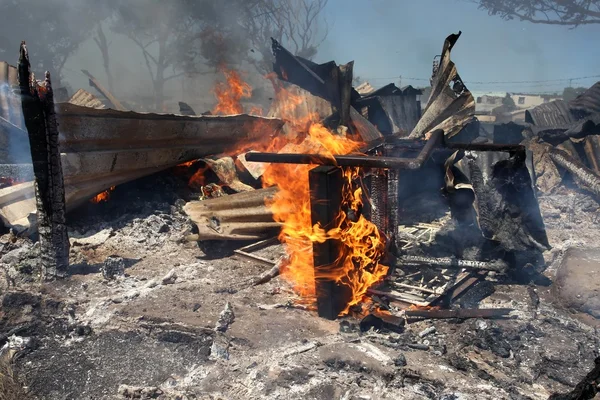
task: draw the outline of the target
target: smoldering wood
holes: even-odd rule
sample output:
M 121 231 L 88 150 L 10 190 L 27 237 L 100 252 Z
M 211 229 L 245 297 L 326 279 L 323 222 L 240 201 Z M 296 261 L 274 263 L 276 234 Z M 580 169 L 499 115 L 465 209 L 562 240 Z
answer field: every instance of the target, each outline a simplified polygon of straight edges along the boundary
M 51 278 L 61 276 L 66 273 L 69 263 L 69 243 L 65 218 L 65 196 L 63 176 L 58 139 L 58 130 L 54 108 L 53 96 L 50 77 L 47 72 L 43 88 L 46 93 L 40 93 L 36 82 L 30 72 L 30 64 L 26 45 L 23 41 L 20 48 L 19 65 L 19 83 L 21 90 L 23 115 L 29 138 L 35 181 L 35 197 L 40 245 L 40 254 L 43 278 Z
M 123 111 L 127 110 L 114 95 L 100 84 L 95 77 L 86 70 L 81 70 L 81 72 L 89 78 L 89 82 L 90 86 L 95 88 L 99 92 L 107 99 L 116 110 Z
M 600 198 L 600 177 L 588 168 L 564 151 L 558 148 L 554 148 L 549 151 L 550 158 L 557 164 L 572 174 L 576 178 L 576 182 L 584 188 L 590 191 Z
M 313 241 L 313 263 L 315 271 L 315 284 L 317 296 L 317 307 L 319 316 L 328 319 L 333 320 L 343 311 L 350 300 L 352 295 L 349 288 L 331 279 L 320 277 L 329 271 L 338 267 L 340 250 L 342 245 L 338 240 L 329 239 L 321 243 Z M 338 167 L 321 166 L 313 169 L 309 172 L 309 185 L 311 192 L 310 204 L 311 208 L 311 225 L 317 224 L 326 230 L 332 228 L 339 211 L 342 207 L 342 193 L 343 178 L 342 169 Z
M 509 308 L 471 309 L 463 309 L 457 309 L 443 310 L 439 309 L 407 310 L 403 311 L 404 316 L 408 318 L 442 319 L 448 319 L 455 318 L 459 319 L 480 318 L 497 318 L 509 315 L 514 310 Z
M 532 175 L 529 169 L 531 155 L 525 152 L 461 152 L 453 154 L 447 165 L 447 176 L 453 176 L 455 180 L 446 188 L 451 196 L 455 190 L 472 190 L 475 197 L 473 206 L 477 216 L 477 222 L 484 238 L 499 244 L 505 251 L 540 251 L 550 248 L 539 206 L 535 194 Z M 512 210 L 521 210 L 518 214 Z
M 339 80 L 340 102 L 339 114 L 340 116 L 340 125 L 350 126 L 350 111 L 352 96 L 352 91 L 353 69 L 354 62 L 352 61 L 344 65 L 340 65 L 338 76 Z
M 508 266 L 504 261 L 500 260 L 488 261 L 463 260 L 452 257 L 437 258 L 433 257 L 415 256 L 406 255 L 399 258 L 397 264 L 398 268 L 404 265 L 432 265 L 447 268 L 468 269 L 494 271 L 503 273 L 507 270 Z

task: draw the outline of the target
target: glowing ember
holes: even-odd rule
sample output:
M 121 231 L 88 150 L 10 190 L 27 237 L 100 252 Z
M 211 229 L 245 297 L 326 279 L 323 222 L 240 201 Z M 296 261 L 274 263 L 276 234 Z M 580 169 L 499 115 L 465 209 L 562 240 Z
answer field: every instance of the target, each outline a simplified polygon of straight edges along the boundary
M 218 102 L 218 103 L 212 111 L 213 114 L 222 115 L 240 114 L 244 112 L 243 107 L 240 102 L 242 98 L 249 98 L 252 94 L 252 89 L 250 85 L 243 80 L 238 72 L 234 70 L 229 70 L 222 66 L 221 70 L 224 74 L 227 82 L 218 82 L 213 90 Z
M 90 202 L 97 204 L 99 203 L 108 201 L 110 197 L 110 192 L 111 192 L 115 189 L 114 185 L 107 190 L 103 192 L 100 193 L 90 200 Z

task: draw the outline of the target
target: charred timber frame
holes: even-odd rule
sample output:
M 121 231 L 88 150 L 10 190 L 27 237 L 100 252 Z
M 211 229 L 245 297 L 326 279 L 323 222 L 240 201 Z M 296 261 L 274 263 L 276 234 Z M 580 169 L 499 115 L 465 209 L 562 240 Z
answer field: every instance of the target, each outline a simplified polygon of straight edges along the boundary
M 333 321 L 345 307 L 351 299 L 352 294 L 348 287 L 329 279 L 325 279 L 319 276 L 319 272 L 335 268 L 341 244 L 338 240 L 329 239 L 322 243 L 313 242 L 313 263 L 315 271 L 315 285 L 317 297 L 317 307 L 319 316 Z M 341 167 L 321 166 L 313 169 L 309 172 L 309 180 L 311 204 L 311 221 L 312 225 L 318 224 L 325 229 L 332 228 L 336 218 L 342 206 L 342 197 L 341 188 L 343 184 L 343 175 Z
M 397 197 L 389 194 L 398 192 L 398 178 L 399 170 L 415 170 L 421 168 L 437 148 L 483 151 L 525 152 L 525 146 L 481 143 L 445 143 L 443 130 L 437 130 L 432 132 L 429 138 L 415 158 L 389 157 L 386 150 L 395 146 L 390 143 L 385 143 L 380 140 L 368 144 L 360 150 L 367 152 L 375 150 L 383 151 L 382 156 L 352 155 L 343 155 L 330 157 L 317 154 L 266 153 L 254 152 L 246 154 L 246 161 L 259 162 L 300 164 L 314 164 L 321 165 L 309 171 L 309 185 L 311 192 L 311 222 L 326 228 L 331 225 L 341 208 L 342 167 L 360 167 L 386 170 L 371 176 L 370 188 L 378 194 L 370 200 L 378 203 L 373 211 L 367 207 L 365 211 L 370 219 L 389 240 L 393 242 L 397 225 Z M 330 239 L 323 243 L 313 243 L 313 259 L 315 271 L 315 284 L 317 296 L 318 316 L 334 320 L 345 307 L 352 295 L 347 287 L 334 281 L 320 277 L 319 269 L 335 268 L 340 242 Z
M 44 279 L 55 278 L 66 274 L 69 264 L 69 242 L 66 222 L 65 191 L 58 139 L 59 135 L 54 106 L 53 93 L 50 78 L 50 74 L 46 71 L 43 93 L 41 93 L 37 83 L 31 73 L 30 64 L 26 44 L 23 40 L 20 47 L 18 70 L 18 77 L 22 102 L 22 108 L 25 125 L 28 132 L 35 182 L 35 191 L 42 272 Z

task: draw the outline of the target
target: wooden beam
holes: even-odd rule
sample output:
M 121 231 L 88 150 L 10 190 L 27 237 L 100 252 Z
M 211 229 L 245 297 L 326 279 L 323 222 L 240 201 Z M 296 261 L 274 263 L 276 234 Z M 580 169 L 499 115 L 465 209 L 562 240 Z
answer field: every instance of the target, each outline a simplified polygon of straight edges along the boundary
M 97 79 L 86 70 L 81 70 L 89 79 L 89 84 L 101 93 L 113 106 L 116 110 L 123 111 L 127 110 L 114 96 L 97 81 Z
M 322 243 L 313 242 L 313 260 L 315 272 L 315 282 L 317 298 L 318 316 L 328 319 L 333 320 L 344 310 L 351 299 L 352 294 L 350 288 L 323 276 L 331 275 L 326 272 L 336 269 L 338 265 L 341 243 L 337 240 L 329 239 Z M 326 230 L 332 228 L 342 204 L 342 190 L 343 178 L 342 169 L 338 167 L 322 166 L 312 169 L 309 173 L 309 186 L 311 190 L 311 221 L 312 225 L 318 224 Z
M 42 86 L 38 85 L 30 71 L 30 63 L 26 45 L 24 41 L 20 45 L 19 70 L 19 85 L 21 90 L 23 115 L 29 138 L 35 179 L 35 188 L 42 275 L 45 279 L 58 277 L 66 275 L 69 263 L 69 243 L 65 217 L 66 211 L 65 193 L 58 138 L 59 134 L 54 107 L 53 94 L 49 73 L 46 72 L 45 81 Z

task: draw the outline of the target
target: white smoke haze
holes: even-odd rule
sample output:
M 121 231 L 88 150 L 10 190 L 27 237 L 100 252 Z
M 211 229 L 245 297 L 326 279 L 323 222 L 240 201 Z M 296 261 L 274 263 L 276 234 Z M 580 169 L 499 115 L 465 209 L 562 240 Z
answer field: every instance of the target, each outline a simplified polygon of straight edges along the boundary
M 249 101 L 265 106 L 271 96 L 269 82 L 262 77 L 270 70 L 270 36 L 275 37 L 297 54 L 310 58 L 316 54 L 317 48 L 326 35 L 321 12 L 328 0 L 100 0 L 50 0 L 42 2 L 35 0 L 1 0 L 0 5 L 0 58 L 16 65 L 20 40 L 27 40 L 33 70 L 38 77 L 46 69 L 52 73 L 55 86 L 67 87 L 71 95 L 80 87 L 95 93 L 89 86 L 87 77 L 80 70 L 87 70 L 118 98 L 134 110 L 178 112 L 178 101 L 186 101 L 199 113 L 210 110 L 215 102 L 211 91 L 216 79 L 223 79 L 219 67 L 234 68 L 244 72 L 244 76 L 255 89 L 256 96 Z

